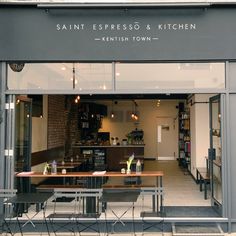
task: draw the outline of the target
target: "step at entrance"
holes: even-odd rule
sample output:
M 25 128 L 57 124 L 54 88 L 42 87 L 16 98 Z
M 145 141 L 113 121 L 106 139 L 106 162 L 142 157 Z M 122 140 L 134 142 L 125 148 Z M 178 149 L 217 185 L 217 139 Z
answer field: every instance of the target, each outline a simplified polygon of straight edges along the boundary
M 173 236 L 223 236 L 225 235 L 220 225 L 218 224 L 187 224 L 173 223 L 172 226 L 172 232 Z

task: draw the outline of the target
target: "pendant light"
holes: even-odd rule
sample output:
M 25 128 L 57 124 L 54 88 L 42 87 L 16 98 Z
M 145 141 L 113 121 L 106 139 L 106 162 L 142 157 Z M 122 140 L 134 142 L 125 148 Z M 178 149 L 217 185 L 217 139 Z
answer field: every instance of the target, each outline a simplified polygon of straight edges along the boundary
M 73 63 L 72 74 L 73 90 L 74 89 L 75 89 L 76 80 L 75 75 L 75 63 Z
M 138 106 L 136 102 L 134 101 L 133 100 L 134 107 L 134 111 L 132 106 L 132 111 L 131 118 L 136 121 L 139 119 L 138 115 L 137 106 Z
M 112 99 L 112 103 L 111 114 L 111 118 L 113 119 L 115 117 L 113 108 L 114 104 L 114 101 Z
M 80 99 L 80 98 L 79 94 L 75 99 L 75 103 L 78 103 Z
M 135 116 L 135 112 L 134 109 L 135 111 L 134 106 L 134 101 L 132 101 L 132 110 L 131 117 L 133 120 Z

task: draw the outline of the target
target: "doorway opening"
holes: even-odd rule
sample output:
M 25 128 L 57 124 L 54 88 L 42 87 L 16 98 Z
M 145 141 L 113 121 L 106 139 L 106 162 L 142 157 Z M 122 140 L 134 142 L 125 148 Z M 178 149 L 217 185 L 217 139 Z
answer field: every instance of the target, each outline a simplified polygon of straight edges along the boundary
M 30 67 L 21 74 L 9 73 L 8 84 L 9 89 L 18 89 L 18 94 L 27 87 L 30 95 L 7 95 L 14 97 L 16 107 L 21 105 L 25 100 L 29 100 L 33 108 L 26 113 L 24 122 L 31 121 L 31 132 L 24 130 L 28 127 L 17 120 L 21 114 L 16 114 L 15 128 L 32 138 L 27 144 L 19 141 L 16 146 L 15 171 L 43 171 L 46 164 L 55 161 L 61 163 L 66 161 L 79 162 L 81 157 L 89 156 L 81 165 L 74 166 L 76 171 L 120 171 L 126 167 L 126 161 L 133 153 L 136 158 L 142 161 L 143 171 L 164 171 L 164 213 L 166 217 L 222 217 L 222 179 L 221 166 L 222 154 L 221 123 L 222 113 L 221 96 L 217 93 L 177 93 L 177 85 L 187 90 L 207 88 L 212 85 L 212 90 L 224 87 L 224 72 L 221 62 L 215 70 L 215 64 L 206 66 L 202 64 L 189 66 L 180 64 L 176 67 L 175 63 L 169 65 L 179 71 L 179 82 L 174 76 L 164 79 L 149 77 L 150 81 L 143 87 L 146 82 L 138 72 L 135 76 L 127 77 L 127 72 L 136 71 L 136 64 L 118 64 L 114 71 L 110 65 L 84 65 L 75 73 L 75 63 L 72 64 L 71 70 L 63 69 L 52 63 L 43 74 L 38 71 L 43 65 Z M 63 178 L 59 180 L 45 177 L 41 179 L 31 179 L 29 191 L 37 191 L 40 185 L 55 185 L 57 181 L 64 185 Z M 110 178 L 106 184 L 117 185 L 123 185 L 130 181 Z M 194 68 L 200 73 L 203 80 L 199 80 L 195 77 L 188 80 L 189 76 Z M 147 69 L 153 71 L 156 65 L 149 63 L 140 66 L 147 75 Z M 150 208 L 150 200 L 139 199 L 141 207 Z M 162 93 L 147 91 L 155 85 L 155 91 L 162 88 L 169 93 Z M 144 177 L 141 184 L 150 185 L 150 179 Z M 49 92 L 55 82 L 55 74 L 58 82 L 54 91 Z M 66 93 L 61 92 L 63 87 L 69 89 L 76 89 Z M 25 191 L 29 183 L 19 187 L 21 191 Z M 116 86 L 110 79 L 111 75 L 115 76 Z M 29 81 L 33 74 L 37 75 L 34 81 Z M 171 89 L 166 89 L 171 83 L 174 90 L 170 93 Z M 42 96 L 42 102 L 38 103 L 38 95 Z M 111 91 L 114 87 L 118 89 L 117 93 Z M 164 64 L 165 72 L 170 71 L 165 67 L 169 64 Z M 143 93 L 134 93 L 143 88 Z M 80 179 L 72 184 L 81 184 Z M 28 166 L 22 165 L 19 160 L 23 161 Z M 47 78 L 46 82 L 42 80 L 42 76 Z M 17 137 L 25 138 L 24 134 Z M 186 71 L 192 71 L 186 75 Z
M 17 130 L 22 133 L 28 131 L 27 125 L 23 121 L 32 121 L 31 141 L 27 143 L 20 139 L 16 142 L 16 155 L 15 171 L 19 172 L 24 171 L 43 171 L 46 162 L 50 163 L 55 159 L 58 163 L 69 160 L 74 162 L 83 155 L 91 155 L 92 159 L 82 165 L 75 167 L 75 171 L 98 171 L 102 170 L 119 172 L 127 166 L 122 162 L 134 152 L 136 158 L 142 160 L 144 171 L 164 171 L 163 183 L 165 195 L 164 200 L 164 210 L 166 217 L 220 217 L 222 200 L 221 195 L 221 160 L 220 153 L 221 149 L 219 109 L 213 111 L 219 104 L 212 100 L 213 94 L 193 94 L 191 95 L 181 95 L 181 99 L 171 99 L 171 95 L 166 99 L 140 98 L 135 100 L 138 107 L 138 120 L 132 119 L 132 108 L 133 98 L 129 100 L 120 98 L 107 99 L 102 96 L 94 98 L 90 95 L 90 99 L 81 95 L 79 103 L 75 102 L 76 95 L 43 95 L 42 114 L 37 117 L 32 117 L 29 110 L 24 114 L 26 119 L 23 119 L 21 124 L 16 126 Z M 52 185 L 56 182 L 46 178 L 40 179 L 31 179 L 31 186 L 30 191 L 35 191 L 42 185 Z M 122 179 L 110 178 L 107 184 L 114 185 L 121 185 L 126 183 Z M 25 103 L 26 97 L 22 100 L 22 96 L 16 96 L 16 107 Z M 153 180 L 149 178 L 142 178 L 142 185 L 149 186 Z M 151 199 L 147 198 L 143 207 L 150 208 Z M 20 191 L 26 191 L 30 183 L 26 183 Z M 20 110 L 16 109 L 16 122 L 19 118 Z M 34 96 L 31 96 L 32 107 L 34 105 Z M 29 151 L 32 147 L 30 155 L 22 150 Z M 18 133 L 18 137 L 26 138 Z M 161 101 L 157 107 L 157 100 Z M 212 135 L 208 136 L 211 129 Z M 21 164 L 29 163 L 27 166 Z M 89 109 L 84 112 L 84 108 Z M 115 105 L 112 104 L 115 99 Z M 209 157 L 209 153 L 213 155 Z

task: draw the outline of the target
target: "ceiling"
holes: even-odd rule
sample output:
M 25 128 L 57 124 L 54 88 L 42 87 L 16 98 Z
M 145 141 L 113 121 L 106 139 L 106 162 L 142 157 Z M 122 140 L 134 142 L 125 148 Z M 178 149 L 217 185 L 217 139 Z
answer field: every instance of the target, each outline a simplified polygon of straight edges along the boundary
M 184 99 L 188 99 L 186 98 L 190 95 L 188 94 L 117 94 L 115 95 L 104 94 L 100 95 L 80 95 L 80 97 L 82 101 L 85 100 L 126 100 L 151 99 L 166 99 L 171 100 L 176 99 L 174 100 Z

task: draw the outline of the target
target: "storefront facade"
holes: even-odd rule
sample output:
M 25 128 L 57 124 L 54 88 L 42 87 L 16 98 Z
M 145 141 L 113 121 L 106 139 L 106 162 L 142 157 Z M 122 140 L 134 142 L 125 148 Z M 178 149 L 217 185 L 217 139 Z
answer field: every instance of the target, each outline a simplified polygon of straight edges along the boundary
M 0 171 L 1 175 L 0 186 L 8 188 L 13 186 L 14 169 L 11 160 L 14 155 L 13 151 L 14 143 L 14 130 L 11 123 L 14 118 L 13 94 L 106 94 L 145 93 L 165 94 L 176 93 L 212 93 L 221 95 L 222 113 L 222 143 L 223 215 L 219 221 L 228 223 L 228 230 L 236 231 L 236 188 L 233 181 L 236 177 L 234 171 L 236 148 L 234 144 L 236 129 L 235 123 L 236 115 L 234 107 L 236 100 L 235 66 L 236 54 L 235 44 L 236 34 L 235 26 L 236 10 L 234 6 L 207 7 L 202 6 L 187 8 L 164 8 L 126 7 L 118 6 L 114 8 L 78 8 L 54 7 L 49 5 L 29 6 L 11 6 L 3 5 L 0 10 L 0 27 L 1 33 L 0 44 L 1 104 L 1 148 Z M 187 87 L 170 88 L 166 87 L 160 88 L 147 88 L 143 90 L 134 86 L 127 88 L 119 88 L 117 80 L 112 80 L 110 88 L 106 90 L 102 89 L 77 90 L 75 86 L 71 89 L 57 88 L 34 88 L 29 89 L 17 87 L 9 88 L 8 84 L 7 63 L 17 63 L 20 71 L 20 63 L 74 62 L 81 62 L 120 63 L 175 62 L 220 62 L 225 64 L 225 81 L 218 87 L 211 86 L 186 88 Z M 115 75 L 115 65 L 112 74 Z

